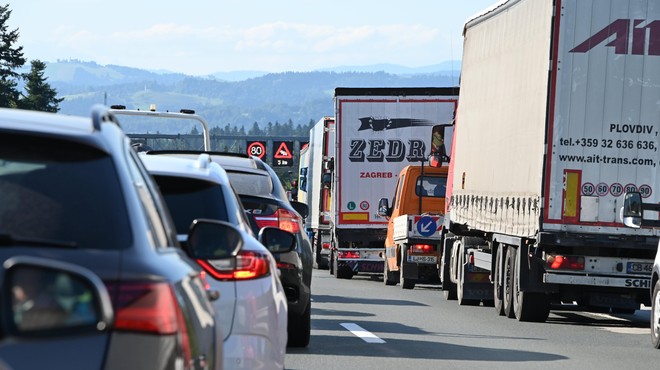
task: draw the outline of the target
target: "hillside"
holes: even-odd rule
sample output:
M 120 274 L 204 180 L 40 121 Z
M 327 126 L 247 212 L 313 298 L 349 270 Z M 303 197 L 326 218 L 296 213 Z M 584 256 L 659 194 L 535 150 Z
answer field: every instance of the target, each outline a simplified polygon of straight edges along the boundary
M 224 73 L 224 80 L 217 75 L 204 77 L 162 72 L 155 72 L 113 65 L 102 66 L 92 62 L 73 61 L 47 63 L 46 76 L 49 82 L 65 100 L 60 105 L 62 114 L 87 115 L 92 104 L 124 104 L 130 109 L 148 109 L 150 104 L 157 104 L 158 110 L 177 111 L 182 108 L 193 109 L 205 118 L 212 127 L 238 126 L 248 129 L 256 122 L 262 128 L 271 123 L 292 121 L 294 125 L 305 125 L 325 115 L 333 115 L 333 95 L 335 87 L 434 87 L 457 86 L 459 72 L 450 70 L 447 63 L 418 70 L 390 65 L 372 66 L 373 73 L 366 67 L 338 67 L 334 70 L 307 72 L 291 72 L 264 74 L 260 72 L 237 72 L 233 75 Z M 256 77 L 240 79 L 241 73 L 245 76 L 251 75 Z M 175 133 L 163 128 L 162 133 Z M 386 72 L 395 70 L 398 74 Z

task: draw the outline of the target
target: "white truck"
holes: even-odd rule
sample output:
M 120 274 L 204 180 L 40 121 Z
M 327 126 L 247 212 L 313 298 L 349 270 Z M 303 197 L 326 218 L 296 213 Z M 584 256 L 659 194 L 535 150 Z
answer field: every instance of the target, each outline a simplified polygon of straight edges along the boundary
M 336 88 L 334 96 L 335 113 L 333 123 L 323 130 L 326 141 L 317 142 L 317 138 L 323 134 L 313 128 L 310 143 L 314 152 L 310 164 L 315 181 L 319 180 L 326 192 L 324 197 L 312 201 L 309 207 L 313 212 L 325 203 L 330 208 L 322 214 L 327 218 L 327 232 L 316 229 L 321 235 L 327 235 L 330 255 L 329 266 L 330 272 L 338 278 L 350 278 L 358 273 L 382 274 L 384 270 L 384 244 L 387 231 L 388 220 L 377 212 L 379 199 L 393 195 L 399 172 L 404 167 L 427 159 L 431 148 L 431 133 L 434 126 L 451 122 L 454 116 L 458 95 L 458 87 L 440 88 Z M 322 165 L 314 149 L 317 145 L 322 145 Z
M 573 304 L 588 310 L 632 312 L 642 304 L 649 305 L 650 274 L 656 250 L 658 230 L 622 228 L 619 212 L 624 192 L 636 190 L 653 202 L 658 202 L 658 185 L 660 108 L 660 8 L 645 1 L 623 0 L 508 0 L 497 5 L 465 23 L 461 82 L 448 184 L 448 202 L 445 223 L 445 273 L 449 279 L 443 286 L 447 298 L 458 298 L 461 304 L 486 303 L 494 305 L 498 314 L 524 321 L 546 321 L 551 304 Z M 473 290 L 469 283 L 473 267 L 487 272 L 491 282 Z

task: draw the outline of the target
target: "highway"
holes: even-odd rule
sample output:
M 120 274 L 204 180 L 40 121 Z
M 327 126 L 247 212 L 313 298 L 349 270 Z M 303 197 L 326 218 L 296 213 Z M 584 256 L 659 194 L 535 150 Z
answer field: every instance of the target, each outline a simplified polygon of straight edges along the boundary
M 650 311 L 645 307 L 631 315 L 616 315 L 580 312 L 569 306 L 555 307 L 546 323 L 526 323 L 498 316 L 492 307 L 459 306 L 456 301 L 446 301 L 438 285 L 417 285 L 414 290 L 403 290 L 398 286 L 384 286 L 381 275 L 359 275 L 350 280 L 339 280 L 324 270 L 314 270 L 312 286 L 312 336 L 308 349 L 287 349 L 285 367 L 290 370 L 337 369 L 486 369 L 565 369 L 592 368 L 597 369 L 656 368 L 660 357 L 660 350 L 652 349 L 649 325 Z

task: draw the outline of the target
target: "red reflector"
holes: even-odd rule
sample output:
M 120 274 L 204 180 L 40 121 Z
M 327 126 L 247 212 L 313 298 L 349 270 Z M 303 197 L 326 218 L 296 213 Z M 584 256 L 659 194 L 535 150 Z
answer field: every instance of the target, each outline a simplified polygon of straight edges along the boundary
M 169 282 L 122 282 L 106 284 L 114 303 L 115 309 L 115 322 L 114 326 L 116 330 L 148 332 L 162 335 L 175 334 L 179 329 L 179 318 L 180 312 L 174 292 Z
M 330 249 L 330 243 L 322 243 L 322 249 Z
M 266 276 L 270 273 L 269 262 L 269 256 L 253 252 L 245 251 L 241 251 L 235 258 L 235 263 L 231 260 L 208 261 L 197 259 L 197 263 L 209 274 L 217 280 L 247 280 L 254 279 Z
M 566 256 L 556 255 L 554 256 L 549 256 L 547 259 L 547 266 L 551 269 L 557 269 L 580 270 L 584 270 L 585 266 L 585 262 L 584 257 L 580 256 Z
M 339 251 L 338 254 L 338 258 L 355 259 L 361 258 L 360 257 L 360 253 L 357 251 Z

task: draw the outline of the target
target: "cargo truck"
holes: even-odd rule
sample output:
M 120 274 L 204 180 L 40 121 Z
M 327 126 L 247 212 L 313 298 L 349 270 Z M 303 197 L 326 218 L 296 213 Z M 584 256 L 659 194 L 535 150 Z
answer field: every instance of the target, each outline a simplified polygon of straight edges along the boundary
M 384 270 L 384 245 L 388 221 L 377 212 L 379 200 L 392 194 L 400 170 L 408 164 L 417 164 L 427 158 L 430 151 L 432 128 L 437 125 L 450 123 L 454 116 L 458 97 L 458 87 L 430 88 L 336 88 L 334 96 L 334 120 L 324 128 L 313 128 L 310 137 L 310 145 L 313 152 L 309 170 L 327 192 L 323 193 L 315 191 L 310 205 L 311 213 L 320 208 L 328 229 L 313 228 L 315 235 L 320 235 L 321 250 L 328 250 L 330 272 L 338 278 L 350 278 L 359 273 L 382 274 Z M 317 155 L 316 148 L 321 148 L 321 154 Z M 317 217 L 313 217 L 310 222 L 314 223 Z M 324 125 L 323 120 L 316 125 Z M 328 206 L 327 210 L 319 207 Z
M 649 305 L 650 274 L 657 246 L 657 230 L 624 228 L 619 213 L 624 192 L 636 190 L 658 203 L 658 133 L 660 125 L 660 9 L 644 1 L 610 0 L 510 0 L 501 3 L 465 23 L 460 94 L 449 174 L 445 227 L 449 232 L 445 237 L 443 269 L 449 280 L 442 285 L 448 298 L 458 298 L 461 304 L 492 303 L 497 313 L 523 321 L 546 321 L 552 304 L 572 304 L 588 310 L 632 312 L 642 304 Z M 473 269 L 488 272 L 489 281 L 476 288 L 469 286 Z
M 382 198 L 379 203 L 378 214 L 389 218 L 385 244 L 385 255 L 383 279 L 385 285 L 395 285 L 399 283 L 402 289 L 413 289 L 418 282 L 435 283 L 439 282 L 439 269 L 442 253 L 443 239 L 442 227 L 444 219 L 445 199 L 448 166 L 425 166 L 423 161 L 420 165 L 409 165 L 403 168 L 399 174 L 395 192 L 390 206 L 388 198 Z M 442 160 L 435 162 L 442 165 Z

